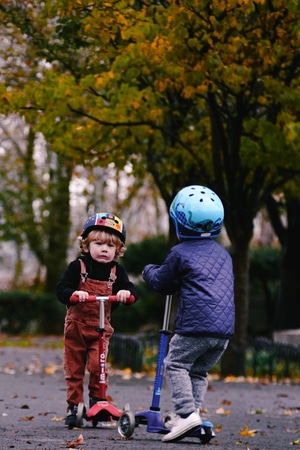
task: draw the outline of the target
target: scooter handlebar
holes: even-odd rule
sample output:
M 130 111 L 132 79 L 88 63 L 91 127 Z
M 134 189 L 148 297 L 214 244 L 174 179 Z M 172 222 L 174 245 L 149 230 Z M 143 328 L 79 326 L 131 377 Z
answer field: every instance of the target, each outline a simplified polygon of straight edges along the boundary
M 90 295 L 83 301 L 86 302 L 101 301 L 118 302 L 117 297 L 116 295 L 104 296 Z M 70 298 L 70 302 L 73 303 L 79 303 L 79 297 L 76 295 L 72 295 Z M 128 304 L 134 303 L 135 299 L 136 298 L 132 295 L 130 295 L 130 296 L 126 301 L 125 303 Z

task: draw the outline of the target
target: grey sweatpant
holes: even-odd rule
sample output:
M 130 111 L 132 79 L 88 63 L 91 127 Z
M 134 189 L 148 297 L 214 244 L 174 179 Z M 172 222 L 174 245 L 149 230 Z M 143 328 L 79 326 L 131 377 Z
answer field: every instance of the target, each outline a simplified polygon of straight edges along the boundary
M 208 383 L 207 380 L 207 375 L 209 371 L 218 361 L 227 347 L 229 341 L 226 339 L 206 337 L 192 337 L 175 334 L 172 338 L 169 345 L 169 350 L 164 362 L 168 384 L 171 391 L 171 395 L 175 413 L 179 415 L 189 414 L 202 406 Z

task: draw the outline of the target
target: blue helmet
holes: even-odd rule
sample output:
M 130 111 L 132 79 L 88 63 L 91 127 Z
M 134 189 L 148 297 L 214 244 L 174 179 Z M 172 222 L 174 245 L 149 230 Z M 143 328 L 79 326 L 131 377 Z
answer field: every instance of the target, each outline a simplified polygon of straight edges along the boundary
M 170 216 L 173 220 L 175 225 L 177 235 L 179 239 L 212 238 L 219 236 L 222 228 L 224 216 L 224 210 L 222 202 L 216 193 L 204 186 L 194 185 L 183 188 L 177 193 L 170 207 Z

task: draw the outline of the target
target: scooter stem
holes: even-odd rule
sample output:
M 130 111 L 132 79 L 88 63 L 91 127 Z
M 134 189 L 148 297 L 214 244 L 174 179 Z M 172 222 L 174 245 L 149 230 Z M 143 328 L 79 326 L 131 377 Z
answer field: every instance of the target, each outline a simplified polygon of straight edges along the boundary
M 156 374 L 155 378 L 153 395 L 150 410 L 156 411 L 160 411 L 160 402 L 161 390 L 163 381 L 164 369 L 164 360 L 166 356 L 167 352 L 168 343 L 171 332 L 168 328 L 169 326 L 170 315 L 172 300 L 171 294 L 166 296 L 163 327 L 160 331 L 160 338 L 158 360 L 156 370 Z

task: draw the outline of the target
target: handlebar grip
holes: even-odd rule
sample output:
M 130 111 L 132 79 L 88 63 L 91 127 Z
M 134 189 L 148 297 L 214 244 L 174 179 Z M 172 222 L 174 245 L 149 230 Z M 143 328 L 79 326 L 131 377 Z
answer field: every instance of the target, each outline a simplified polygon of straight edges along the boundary
M 85 302 L 90 302 L 102 300 L 105 301 L 114 302 L 118 302 L 117 297 L 116 295 L 106 296 L 89 295 L 84 301 Z M 72 295 L 70 298 L 70 302 L 73 303 L 79 303 L 79 299 L 77 295 Z M 135 299 L 136 298 L 132 295 L 130 295 L 130 297 L 126 300 L 126 304 L 129 304 L 134 303 Z
M 89 295 L 87 299 L 86 298 L 84 302 L 86 302 L 91 301 L 89 302 L 95 301 L 97 300 L 97 296 L 95 295 Z M 79 297 L 76 295 L 72 295 L 70 298 L 70 302 L 73 303 L 79 303 Z
M 129 295 L 131 296 L 126 300 L 126 304 L 131 304 L 135 302 L 135 297 L 133 295 Z
M 107 298 L 109 302 L 118 302 L 117 297 L 116 295 L 110 295 L 112 296 L 108 296 Z M 134 303 L 135 299 L 136 298 L 132 295 L 130 295 L 130 296 L 126 301 L 125 303 L 128 304 Z M 97 300 L 97 295 L 96 298 Z

